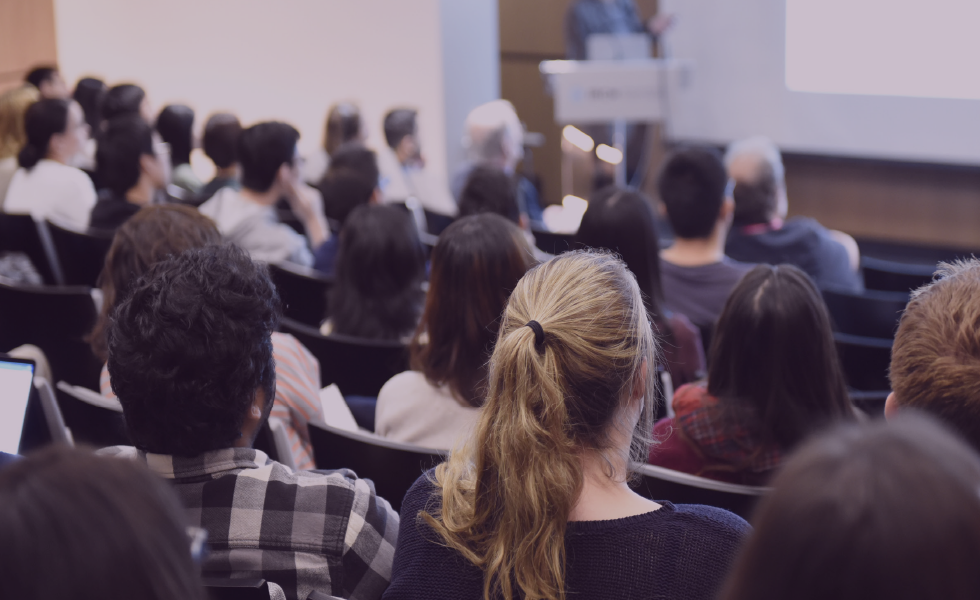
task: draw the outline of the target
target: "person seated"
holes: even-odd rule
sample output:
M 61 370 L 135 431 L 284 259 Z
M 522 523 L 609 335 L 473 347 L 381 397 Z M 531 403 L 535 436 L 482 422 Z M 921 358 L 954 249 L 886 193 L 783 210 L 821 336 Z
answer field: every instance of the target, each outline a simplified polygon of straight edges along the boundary
M 205 577 L 263 578 L 278 584 L 289 600 L 305 600 L 312 591 L 354 599 L 379 598 L 388 584 L 399 519 L 387 501 L 375 495 L 372 484 L 348 471 L 293 471 L 251 447 L 271 410 L 277 381 L 271 335 L 279 320 L 279 298 L 264 265 L 254 263 L 245 251 L 231 244 L 186 250 L 153 265 L 112 310 L 107 328 L 108 367 L 134 447 L 115 447 L 102 452 L 144 461 L 154 472 L 170 480 L 196 526 L 207 528 L 210 551 L 201 568 Z
M 29 213 L 37 220 L 54 219 L 65 225 L 79 229 L 88 227 L 90 213 L 96 201 L 96 193 L 91 180 L 84 172 L 67 164 L 88 140 L 88 128 L 81 108 L 76 102 L 57 99 L 42 99 L 29 107 L 25 113 L 26 142 L 18 154 L 18 168 L 11 180 L 3 207 L 6 213 Z
M 809 434 L 831 422 L 851 420 L 856 416 L 848 395 L 826 308 L 812 281 L 802 271 L 790 265 L 758 265 L 745 275 L 730 295 L 715 330 L 706 382 L 683 386 L 675 391 L 672 404 L 674 416 L 657 422 L 653 435 L 662 442 L 650 449 L 649 463 L 716 480 L 752 485 L 765 485 L 788 453 Z
M 734 568 L 720 600 L 821 600 L 829 598 L 840 600 L 925 600 L 969 599 L 980 597 L 980 578 L 975 559 L 980 553 L 980 460 L 971 448 L 936 420 L 921 415 L 903 415 L 893 422 L 873 421 L 865 426 L 844 426 L 815 437 L 793 454 L 773 482 L 773 491 L 760 502 L 753 520 L 755 529 Z
M 164 159 L 155 153 L 152 128 L 137 115 L 125 115 L 110 120 L 99 139 L 96 155 L 105 188 L 99 193 L 98 200 L 91 212 L 90 228 L 113 232 L 142 208 L 152 203 L 156 193 L 166 187 L 169 170 Z
M 366 137 L 362 122 L 360 110 L 355 104 L 344 102 L 332 105 L 328 112 L 325 127 L 322 147 L 307 157 L 303 170 L 303 178 L 308 184 L 317 186 L 326 174 L 330 166 L 335 152 L 342 146 L 349 143 L 364 144 Z
M 636 494 L 628 486 L 630 463 L 645 456 L 654 409 L 657 346 L 639 286 L 625 264 L 606 253 L 575 251 L 561 255 L 529 271 L 516 286 L 507 303 L 489 364 L 483 413 L 465 448 L 452 453 L 447 462 L 422 475 L 405 496 L 391 583 L 385 599 L 420 598 L 681 598 L 693 600 L 713 598 L 749 527 L 739 516 L 713 507 L 652 502 Z
M 442 233 L 432 253 L 429 287 L 422 319 L 410 346 L 412 370 L 396 375 L 383 386 L 378 397 L 374 430 L 377 434 L 395 441 L 446 450 L 453 448 L 456 441 L 469 437 L 475 428 L 487 391 L 487 362 L 496 339 L 499 319 L 511 291 L 535 260 L 521 231 L 509 221 L 494 213 L 459 218 Z
M 140 116 L 149 124 L 153 125 L 153 115 L 149 100 L 145 92 L 140 86 L 133 84 L 119 84 L 108 89 L 102 102 L 102 119 L 107 121 L 119 116 L 131 114 Z
M 72 97 L 81 107 L 84 113 L 86 123 L 89 125 L 90 138 L 86 144 L 73 160 L 70 165 L 83 169 L 90 177 L 94 177 L 95 167 L 96 139 L 102 130 L 102 118 L 101 114 L 102 104 L 108 88 L 102 80 L 90 77 L 84 77 L 77 82 Z M 96 186 L 97 191 L 100 186 Z
M 4 597 L 26 600 L 98 598 L 104 600 L 150 599 L 155 600 L 207 600 L 197 565 L 205 548 L 199 529 L 190 528 L 186 512 L 168 484 L 137 463 L 95 456 L 87 451 L 54 444 L 0 470 L 0 562 L 3 574 Z
M 425 254 L 411 218 L 402 208 L 382 205 L 364 205 L 353 210 L 339 236 L 335 281 L 328 294 L 328 315 L 321 328 L 322 335 L 339 334 L 374 340 L 396 340 L 408 338 L 417 325 L 425 296 L 421 286 L 425 278 Z
M 388 112 L 384 119 L 383 128 L 387 145 L 378 153 L 378 162 L 381 174 L 381 188 L 384 201 L 388 203 L 402 203 L 411 204 L 417 201 L 425 210 L 444 215 L 456 215 L 456 206 L 447 186 L 443 183 L 437 183 L 425 169 L 425 161 L 422 152 L 417 120 L 418 115 L 416 109 L 400 108 Z
M 249 252 L 253 259 L 265 262 L 289 262 L 308 267 L 313 266 L 313 255 L 310 249 L 318 247 L 330 236 L 323 215 L 321 194 L 300 181 L 300 160 L 297 149 L 298 131 L 290 125 L 279 122 L 263 122 L 242 131 L 238 144 L 238 156 L 241 169 L 241 191 L 226 187 L 216 192 L 212 198 L 200 206 L 200 212 L 214 220 L 225 239 L 238 245 Z M 293 212 L 301 221 L 306 232 L 305 237 L 278 221 L 274 206 L 282 196 L 286 198 Z
M 240 122 L 235 115 L 227 113 L 217 113 L 210 116 L 204 127 L 202 144 L 204 153 L 214 163 L 215 171 L 215 177 L 203 186 L 194 198 L 193 203 L 199 206 L 208 200 L 219 190 L 225 187 L 230 187 L 236 190 L 240 189 L 237 147 L 242 130 Z
M 22 86 L 8 91 L 0 95 L 0 210 L 3 209 L 7 191 L 12 178 L 19 167 L 17 157 L 27 140 L 25 129 L 24 116 L 28 108 L 38 100 L 39 94 L 37 90 L 31 86 Z
M 144 208 L 117 230 L 107 255 L 100 278 L 102 299 L 99 315 L 93 330 L 88 339 L 96 356 L 104 362 L 108 357 L 106 334 L 111 311 L 128 293 L 138 278 L 159 261 L 188 249 L 220 244 L 221 237 L 213 223 L 192 208 L 178 205 L 157 205 Z M 277 383 L 271 416 L 282 422 L 288 438 L 294 463 L 301 469 L 310 469 L 315 467 L 306 424 L 310 421 L 326 421 L 319 395 L 320 377 L 318 360 L 297 340 L 289 334 L 274 332 L 272 338 Z M 115 398 L 107 368 L 103 367 L 101 378 L 101 392 L 107 398 Z
M 665 308 L 658 255 L 659 244 L 654 213 L 650 200 L 638 192 L 608 186 L 594 194 L 584 215 L 574 240 L 575 248 L 607 249 L 618 254 L 636 278 L 644 297 L 650 318 L 660 339 L 666 369 L 675 387 L 694 381 L 703 375 L 705 368 L 705 357 L 699 332 L 684 314 Z
M 188 106 L 180 104 L 173 104 L 163 107 L 156 119 L 155 128 L 163 141 L 169 144 L 172 169 L 171 180 L 175 185 L 191 194 L 195 194 L 201 190 L 203 184 L 194 172 L 190 164 L 190 155 L 194 145 L 193 140 L 193 133 L 194 111 Z
M 369 204 L 379 204 L 381 198 L 377 183 L 377 166 L 373 170 L 374 179 L 370 178 L 370 168 L 365 176 L 365 169 L 343 166 L 348 163 L 348 158 L 353 159 L 362 152 L 366 153 L 363 157 L 366 164 L 368 155 L 373 165 L 373 151 L 360 147 L 352 149 L 341 149 L 335 153 L 341 164 L 334 164 L 319 184 L 325 215 L 331 225 L 331 237 L 314 252 L 314 268 L 328 276 L 335 275 L 340 233 L 354 209 Z M 356 159 L 349 162 L 356 163 Z
M 980 413 L 977 409 L 980 385 L 980 325 L 977 300 L 980 289 L 980 260 L 972 259 L 939 265 L 934 282 L 916 290 L 902 315 L 892 348 L 889 376 L 892 391 L 886 400 L 885 417 L 892 417 L 910 408 L 933 414 L 957 431 L 980 452 Z
M 42 66 L 32 69 L 25 77 L 25 83 L 29 84 L 37 89 L 42 99 L 46 99 L 67 100 L 71 99 L 72 95 L 65 81 L 56 66 Z
M 664 306 L 669 310 L 683 312 L 701 331 L 713 328 L 731 291 L 752 265 L 734 261 L 725 255 L 725 240 L 731 225 L 734 205 L 724 166 L 717 152 L 708 148 L 689 148 L 677 151 L 668 158 L 659 176 L 658 192 L 674 235 L 674 244 L 660 252 L 660 270 L 663 281 Z
M 725 163 L 729 176 L 735 181 L 733 226 L 727 238 L 725 249 L 726 254 L 736 260 L 749 263 L 792 264 L 805 271 L 819 288 L 858 292 L 863 288 L 859 272 L 859 251 L 853 238 L 841 232 L 828 230 L 812 218 L 796 217 L 786 220 L 788 205 L 783 164 L 779 150 L 769 139 L 758 137 L 732 143 L 725 155 Z
M 467 149 L 468 161 L 453 178 L 452 193 L 458 204 L 461 198 L 463 189 L 474 167 L 482 165 L 497 168 L 515 180 L 518 204 L 532 223 L 542 223 L 543 213 L 537 189 L 531 181 L 516 171 L 524 157 L 524 128 L 512 104 L 505 100 L 495 100 L 479 106 L 471 111 L 466 119 L 463 146 Z

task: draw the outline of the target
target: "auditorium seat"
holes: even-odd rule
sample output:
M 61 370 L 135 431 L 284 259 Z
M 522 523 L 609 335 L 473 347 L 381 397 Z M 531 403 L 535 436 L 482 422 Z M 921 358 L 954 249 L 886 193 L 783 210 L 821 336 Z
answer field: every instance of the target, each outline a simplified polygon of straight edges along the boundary
M 48 220 L 47 225 L 66 285 L 79 285 L 96 287 L 104 264 L 105 258 L 113 239 L 113 232 L 94 230 L 80 231 L 64 224 Z
M 318 423 L 309 423 L 309 433 L 317 469 L 334 469 L 347 468 L 353 470 L 358 476 L 373 480 L 378 495 L 386 499 L 397 512 L 400 508 L 404 495 L 420 475 L 446 458 L 446 452 L 387 440 L 366 432 L 352 432 Z
M 848 386 L 855 390 L 871 392 L 882 392 L 890 389 L 890 383 L 888 379 L 888 371 L 890 364 L 892 340 L 839 333 L 834 333 L 834 339 Z
M 202 582 L 210 600 L 270 600 L 269 586 L 265 579 L 257 578 L 234 578 L 202 577 Z
M 553 255 L 557 255 L 573 249 L 573 241 L 574 235 L 546 231 L 538 229 L 533 229 L 532 233 L 535 239 L 535 245 L 541 250 Z
M 408 369 L 408 350 L 406 345 L 399 341 L 388 341 L 368 340 L 335 334 L 328 336 L 321 335 L 318 329 L 288 318 L 283 318 L 280 330 L 296 337 L 320 362 L 321 386 L 336 384 L 343 395 L 376 397 L 382 387 L 391 377 Z
M 453 217 L 423 209 L 428 233 L 435 236 L 438 236 L 454 221 Z
M 637 493 L 654 501 L 669 501 L 673 503 L 700 504 L 726 509 L 748 520 L 759 498 L 768 492 L 769 488 L 733 484 L 717 481 L 647 464 L 639 467 L 638 472 L 641 477 L 636 489 Z
M 74 443 L 99 448 L 121 445 L 132 445 L 125 424 L 121 407 L 117 401 L 107 400 L 95 391 L 76 387 L 61 381 L 56 385 L 56 396 L 66 427 L 70 430 Z
M 920 287 L 932 281 L 936 266 L 930 265 L 898 262 L 865 256 L 860 259 L 864 277 L 865 287 L 870 290 L 907 293 Z
M 313 269 L 290 263 L 269 264 L 270 275 L 276 286 L 283 304 L 284 316 L 317 328 L 326 317 L 328 304 L 327 294 L 333 283 L 332 279 Z
M 30 215 L 22 214 L 10 214 L 0 212 L 0 252 L 20 252 L 26 255 L 41 276 L 44 283 L 48 285 L 59 285 L 64 283 L 61 269 L 45 222 L 37 223 Z
M 908 302 L 908 293 L 872 291 L 868 290 L 858 294 L 842 291 L 822 290 L 822 295 L 832 319 L 835 330 L 844 334 L 891 339 L 894 336 L 901 314 Z

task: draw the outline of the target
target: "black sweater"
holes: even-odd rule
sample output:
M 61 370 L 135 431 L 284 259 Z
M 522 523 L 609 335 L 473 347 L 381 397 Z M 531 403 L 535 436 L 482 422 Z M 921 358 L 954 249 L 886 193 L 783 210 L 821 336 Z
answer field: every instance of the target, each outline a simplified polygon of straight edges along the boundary
M 566 535 L 566 591 L 568 599 L 617 599 L 710 600 L 715 597 L 734 557 L 750 527 L 743 519 L 727 511 L 700 505 L 676 505 L 663 501 L 660 510 L 632 517 L 603 521 L 569 522 Z M 390 585 L 383 596 L 384 600 L 420 599 L 435 600 L 481 600 L 483 587 L 483 573 L 456 552 L 439 544 L 437 535 L 416 515 L 426 507 L 431 514 L 439 510 L 439 496 L 434 494 L 434 487 L 423 475 L 409 491 L 402 504 L 400 529 Z

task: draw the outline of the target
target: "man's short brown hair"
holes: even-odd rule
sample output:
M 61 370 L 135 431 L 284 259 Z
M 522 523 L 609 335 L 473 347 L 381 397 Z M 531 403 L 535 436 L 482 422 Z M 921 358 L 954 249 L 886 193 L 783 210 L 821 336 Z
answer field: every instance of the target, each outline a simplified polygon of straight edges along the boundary
M 901 319 L 893 347 L 890 369 L 890 380 L 898 405 L 917 408 L 935 414 L 960 431 L 976 448 L 980 449 L 980 260 L 974 259 L 940 264 L 935 281 L 915 291 Z

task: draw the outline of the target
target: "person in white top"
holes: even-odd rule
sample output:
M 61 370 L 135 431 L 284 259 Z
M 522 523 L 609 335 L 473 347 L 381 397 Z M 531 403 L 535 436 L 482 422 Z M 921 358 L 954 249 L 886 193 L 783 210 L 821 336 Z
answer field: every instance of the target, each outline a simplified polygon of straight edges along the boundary
M 238 142 L 238 150 L 241 173 L 241 191 L 228 187 L 221 189 L 199 208 L 202 213 L 214 220 L 223 237 L 248 251 L 254 260 L 271 263 L 289 261 L 304 266 L 313 266 L 312 248 L 317 248 L 328 239 L 329 234 L 319 192 L 301 182 L 302 161 L 297 152 L 298 131 L 288 124 L 277 122 L 263 122 L 255 125 L 243 131 Z M 306 232 L 305 238 L 290 227 L 278 221 L 274 206 L 282 196 L 287 199 L 293 212 L 302 223 Z
M 19 167 L 10 182 L 3 210 L 9 213 L 29 213 L 37 220 L 54 219 L 67 225 L 85 229 L 88 225 L 90 212 L 96 201 L 96 192 L 90 179 L 83 171 L 67 165 L 88 139 L 89 130 L 82 109 L 76 102 L 57 99 L 42 99 L 29 107 L 25 114 L 26 143 L 18 155 Z
M 442 233 L 432 253 L 430 285 L 422 320 L 410 346 L 412 371 L 404 372 L 390 379 L 380 391 L 376 409 L 375 433 L 393 440 L 438 449 L 452 449 L 456 442 L 467 437 L 477 422 L 485 395 L 486 366 L 496 338 L 499 319 L 512 289 L 535 261 L 521 230 L 514 224 L 496 214 L 481 214 L 460 219 Z

